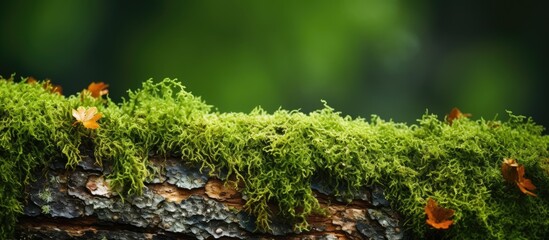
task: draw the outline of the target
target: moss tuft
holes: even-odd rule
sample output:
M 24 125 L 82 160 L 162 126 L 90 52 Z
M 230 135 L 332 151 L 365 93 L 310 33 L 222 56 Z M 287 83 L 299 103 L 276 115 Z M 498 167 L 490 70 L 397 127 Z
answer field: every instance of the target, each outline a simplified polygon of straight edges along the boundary
M 296 111 L 279 110 L 270 114 L 259 108 L 248 114 L 212 112 L 211 107 L 185 90 L 179 82 L 167 79 L 158 83 L 146 81 L 140 90 L 129 92 L 129 98 L 118 105 L 109 99 L 95 99 L 87 93 L 66 97 L 46 91 L 38 84 L 28 84 L 0 78 L 0 219 L 4 224 L 0 229 L 0 239 L 12 234 L 18 215 L 22 212 L 23 186 L 32 180 L 31 171 L 45 167 L 54 158 L 65 158 L 69 167 L 80 161 L 79 147 L 93 149 L 96 160 L 100 163 L 107 161 L 112 162 L 111 184 L 123 195 L 140 194 L 146 180 L 150 175 L 147 158 L 150 154 L 178 156 L 183 161 L 209 169 L 211 174 L 243 183 L 242 191 L 247 197 L 246 210 L 257 217 L 257 225 L 267 230 L 273 214 L 291 219 L 298 230 L 307 228 L 306 216 L 323 211 L 311 191 L 311 182 L 321 180 L 344 197 L 350 196 L 358 188 L 374 184 L 384 185 L 388 201 L 406 217 L 406 225 L 419 239 L 432 231 L 425 223 L 424 205 L 430 196 L 441 205 L 455 210 L 454 225 L 445 233 L 445 237 L 462 239 L 523 237 L 538 238 L 549 235 L 549 137 L 543 134 L 543 127 L 534 124 L 532 119 L 510 113 L 507 121 L 456 119 L 451 126 L 434 115 L 426 114 L 413 125 L 385 121 L 374 115 L 368 120 L 345 117 L 324 103 L 324 108 L 307 114 Z M 526 176 L 538 187 L 537 198 L 525 196 L 514 186 L 506 184 L 500 173 L 502 158 L 514 158 L 526 167 Z M 94 130 L 72 125 L 71 108 L 96 106 L 104 116 L 98 121 L 100 128 Z M 274 203 L 277 209 L 269 208 Z

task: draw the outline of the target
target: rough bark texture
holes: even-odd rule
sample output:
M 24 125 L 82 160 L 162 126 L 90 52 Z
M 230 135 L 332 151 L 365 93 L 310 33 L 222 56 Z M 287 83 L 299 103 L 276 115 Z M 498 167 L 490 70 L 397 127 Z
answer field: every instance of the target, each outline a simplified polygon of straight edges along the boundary
M 310 230 L 299 232 L 293 230 L 291 222 L 284 219 L 272 219 L 271 231 L 263 232 L 257 230 L 254 217 L 242 210 L 246 198 L 228 184 L 224 184 L 222 180 L 209 177 L 207 173 L 201 173 L 199 169 L 183 165 L 180 160 L 174 159 L 160 160 L 152 158 L 152 165 L 164 170 L 162 174 L 147 183 L 142 195 L 127 197 L 123 199 L 111 190 L 103 175 L 109 173 L 110 166 L 96 166 L 91 157 L 85 157 L 74 170 L 67 170 L 62 162 L 54 162 L 47 171 L 36 173 L 37 180 L 26 187 L 27 198 L 24 214 L 19 220 L 16 238 L 21 239 L 264 239 L 406 239 L 402 226 L 402 219 L 399 214 L 390 208 L 383 195 L 383 191 L 380 187 L 363 188 L 350 203 L 333 197 L 333 191 L 317 185 L 313 186 L 317 198 L 328 214 L 309 217 Z

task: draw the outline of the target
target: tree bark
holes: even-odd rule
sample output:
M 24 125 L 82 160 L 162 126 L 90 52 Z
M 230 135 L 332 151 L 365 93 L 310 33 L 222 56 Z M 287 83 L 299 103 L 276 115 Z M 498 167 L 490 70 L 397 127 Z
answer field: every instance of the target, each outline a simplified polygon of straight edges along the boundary
M 198 168 L 185 165 L 181 160 L 152 158 L 149 163 L 156 169 L 163 169 L 162 173 L 147 182 L 142 194 L 123 198 L 110 189 L 108 182 L 104 177 L 110 172 L 110 166 L 98 166 L 91 157 L 86 157 L 73 169 L 66 169 L 63 162 L 53 162 L 47 171 L 36 172 L 36 180 L 26 187 L 26 201 L 23 214 L 18 221 L 16 239 L 403 239 L 408 238 L 402 227 L 402 217 L 390 207 L 380 187 L 364 187 L 350 203 L 334 197 L 333 191 L 317 184 L 312 186 L 318 200 L 328 214 L 310 216 L 307 220 L 310 226 L 308 231 L 294 231 L 290 220 L 275 216 L 270 225 L 271 231 L 259 231 L 255 224 L 255 218 L 244 211 L 245 197 L 229 184 L 200 172 Z

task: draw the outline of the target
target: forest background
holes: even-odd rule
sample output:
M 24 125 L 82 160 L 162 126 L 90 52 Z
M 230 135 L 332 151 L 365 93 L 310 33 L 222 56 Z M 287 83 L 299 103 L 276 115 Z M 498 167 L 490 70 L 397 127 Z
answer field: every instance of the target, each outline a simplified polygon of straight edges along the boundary
M 442 117 L 454 106 L 478 118 L 492 119 L 497 115 L 504 119 L 506 109 L 518 114 L 530 116 L 539 124 L 549 127 L 549 114 L 545 106 L 548 77 L 549 33 L 546 8 L 527 2 L 499 1 L 385 1 L 156 1 L 145 3 L 132 1 L 50 0 L 46 1 L 0 1 L 0 29 L 0 75 L 7 77 L 13 73 L 42 79 L 49 78 L 53 83 L 62 85 L 64 94 L 70 95 L 82 90 L 92 81 L 109 83 L 110 98 L 118 101 L 127 96 L 126 89 L 136 89 L 147 79 L 177 78 L 195 95 L 200 96 L 222 112 L 249 112 L 258 105 L 271 112 L 279 108 L 298 109 L 308 112 L 322 107 L 321 98 L 345 115 L 369 118 L 370 113 L 399 122 L 413 123 L 427 110 Z

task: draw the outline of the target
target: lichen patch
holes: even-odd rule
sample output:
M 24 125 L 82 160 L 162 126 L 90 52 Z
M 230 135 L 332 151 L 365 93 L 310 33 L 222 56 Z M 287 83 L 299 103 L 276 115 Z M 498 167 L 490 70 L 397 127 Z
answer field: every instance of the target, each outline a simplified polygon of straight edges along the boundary
M 92 195 L 101 196 L 109 198 L 113 196 L 117 195 L 117 193 L 112 191 L 109 185 L 109 180 L 105 180 L 103 176 L 90 175 L 86 183 L 86 187 L 90 192 Z

